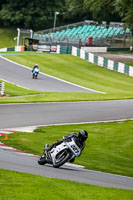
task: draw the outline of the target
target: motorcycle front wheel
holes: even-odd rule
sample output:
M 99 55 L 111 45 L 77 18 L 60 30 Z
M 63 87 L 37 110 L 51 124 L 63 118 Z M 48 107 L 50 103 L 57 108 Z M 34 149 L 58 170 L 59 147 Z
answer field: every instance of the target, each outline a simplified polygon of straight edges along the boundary
M 64 164 L 70 159 L 71 155 L 69 151 L 68 150 L 64 150 L 60 152 L 56 155 L 56 159 L 55 164 L 52 165 L 56 168 L 58 168 Z
M 44 155 L 43 155 L 39 158 L 38 163 L 38 164 L 42 165 L 46 164 L 46 159 Z

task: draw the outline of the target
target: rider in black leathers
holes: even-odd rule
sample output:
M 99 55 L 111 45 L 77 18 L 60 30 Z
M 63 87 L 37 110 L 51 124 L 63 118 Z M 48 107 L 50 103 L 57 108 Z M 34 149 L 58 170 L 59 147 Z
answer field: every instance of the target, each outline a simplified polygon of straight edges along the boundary
M 74 132 L 69 134 L 65 136 L 63 136 L 62 140 L 57 140 L 56 142 L 49 146 L 50 145 L 46 144 L 44 150 L 48 151 L 47 152 L 49 151 L 53 148 L 60 144 L 64 141 L 67 140 L 67 141 L 71 140 L 72 137 L 75 141 L 75 142 L 81 150 L 81 154 L 85 146 L 85 141 L 88 137 L 88 135 L 87 131 L 83 130 L 80 130 L 78 134 Z M 70 162 L 74 162 L 74 159 L 73 159 L 71 160 L 70 161 Z

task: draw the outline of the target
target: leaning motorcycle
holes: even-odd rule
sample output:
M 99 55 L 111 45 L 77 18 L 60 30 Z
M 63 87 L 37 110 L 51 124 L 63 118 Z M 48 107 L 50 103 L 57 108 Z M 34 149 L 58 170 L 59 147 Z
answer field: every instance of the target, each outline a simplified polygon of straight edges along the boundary
M 81 152 L 81 150 L 77 145 L 75 142 L 76 141 L 72 138 L 68 140 L 65 140 L 60 144 L 55 147 L 51 150 L 47 152 L 47 150 L 44 150 L 43 155 L 39 158 L 38 163 L 41 165 L 47 164 L 45 163 L 51 164 L 54 166 L 52 167 L 58 168 L 67 162 L 72 160 L 76 157 L 80 156 Z
M 37 79 L 39 73 L 39 69 L 35 68 L 35 69 L 32 73 L 32 77 L 33 79 Z

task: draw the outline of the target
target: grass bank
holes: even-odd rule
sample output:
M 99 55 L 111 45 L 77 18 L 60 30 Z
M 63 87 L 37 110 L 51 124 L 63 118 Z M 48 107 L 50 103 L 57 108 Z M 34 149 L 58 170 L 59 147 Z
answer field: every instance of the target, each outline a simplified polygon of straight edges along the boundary
M 30 95 L 43 94 L 43 92 L 33 91 L 35 90 L 30 90 L 23 88 L 11 83 L 5 82 L 7 81 L 0 80 L 0 82 L 4 82 L 5 83 L 4 87 L 5 86 L 4 92 L 6 97 L 6 95 L 9 95 L 9 97 L 20 96 Z M 1 100 L 0 98 L 0 102 L 2 100 L 3 102 L 3 98 Z
M 16 40 L 14 40 L 14 37 L 18 36 L 17 35 L 17 29 L 15 28 L 0 28 L 0 48 L 8 47 L 12 47 L 16 46 Z
M 127 51 L 110 51 L 106 53 L 117 54 L 133 54 L 133 51 L 129 51 L 131 50 Z
M 88 169 L 97 170 L 117 174 L 128 176 L 133 176 L 133 136 L 132 132 L 133 128 L 133 121 L 126 121 L 122 122 L 103 123 L 91 124 L 67 125 L 42 127 L 36 130 L 32 133 L 16 133 L 9 135 L 9 139 L 6 141 L 4 141 L 4 136 L 0 137 L 0 141 L 8 145 L 27 152 L 35 154 L 40 155 L 43 151 L 44 144 L 48 143 L 51 144 L 55 141 L 62 138 L 62 136 L 74 131 L 77 132 L 82 129 L 87 130 L 89 134 L 85 149 L 84 150 L 82 156 L 76 158 L 75 163 L 85 166 Z
M 132 200 L 133 192 L 133 191 L 123 190 L 119 189 L 107 188 L 78 183 L 70 181 L 66 181 L 55 179 L 47 178 L 39 176 L 23 173 L 15 172 L 4 170 L 0 170 L 0 200 L 8 200 L 6 199 L 15 200 L 38 200 L 36 199 L 42 200 L 46 199 L 49 200 L 53 199 L 60 200 L 78 200 L 76 199 L 85 200 L 91 200 L 89 199 L 98 200 L 109 200 L 107 199 L 114 200 L 118 199 L 125 200 Z

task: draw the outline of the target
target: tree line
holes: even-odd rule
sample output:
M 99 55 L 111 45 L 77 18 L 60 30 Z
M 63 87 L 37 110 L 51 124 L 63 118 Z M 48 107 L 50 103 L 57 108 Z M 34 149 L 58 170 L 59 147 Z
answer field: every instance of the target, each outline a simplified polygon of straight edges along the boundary
M 0 26 L 9 27 L 13 26 L 23 28 L 30 28 L 35 30 L 39 30 L 49 28 L 53 28 L 54 16 L 55 12 L 59 12 L 57 19 L 57 26 L 78 22 L 85 20 L 93 20 L 99 22 L 106 21 L 108 24 L 110 21 L 117 22 L 124 22 L 126 27 L 130 28 L 133 32 L 133 0 L 22 0 L 0 0 Z

